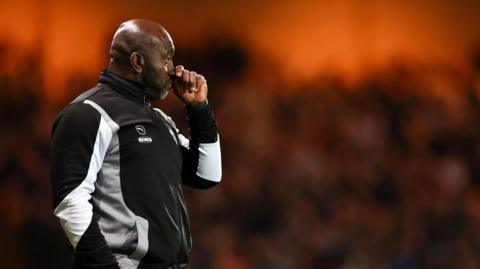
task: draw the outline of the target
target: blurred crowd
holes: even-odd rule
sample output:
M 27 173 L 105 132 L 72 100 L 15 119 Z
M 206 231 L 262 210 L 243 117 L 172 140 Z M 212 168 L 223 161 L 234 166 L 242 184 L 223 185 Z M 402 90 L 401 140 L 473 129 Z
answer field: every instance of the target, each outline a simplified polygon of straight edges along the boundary
M 300 83 L 289 83 L 273 61 L 251 55 L 234 41 L 183 52 L 179 49 L 176 61 L 204 73 L 209 81 L 209 98 L 220 126 L 223 161 L 223 182 L 215 188 L 204 191 L 185 189 L 193 233 L 191 268 L 234 269 L 340 268 L 345 269 L 381 268 L 392 269 L 467 269 L 480 268 L 480 124 L 480 61 L 472 61 L 470 70 L 460 70 L 448 65 L 432 65 L 398 60 L 379 70 L 367 72 L 354 87 L 345 82 L 340 75 L 320 74 L 314 79 Z M 4 268 L 69 268 L 73 258 L 58 221 L 53 217 L 49 176 L 49 146 L 51 124 L 62 106 L 46 105 L 39 56 L 32 54 L 24 57 L 22 65 L 13 73 L 0 65 L 0 259 Z M 187 127 L 182 106 L 172 95 L 167 101 L 155 104 L 169 113 L 185 132 Z M 94 79 L 77 82 L 70 84 L 72 96 L 96 83 Z M 0 60 L 6 63 L 5 53 L 8 43 L 0 46 Z

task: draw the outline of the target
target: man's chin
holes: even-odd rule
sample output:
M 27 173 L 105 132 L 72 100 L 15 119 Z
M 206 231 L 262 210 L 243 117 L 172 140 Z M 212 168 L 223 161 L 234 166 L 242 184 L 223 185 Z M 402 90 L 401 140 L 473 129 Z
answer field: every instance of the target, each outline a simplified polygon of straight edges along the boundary
M 157 90 L 149 89 L 146 93 L 147 95 L 152 101 L 161 100 L 165 99 L 168 95 L 168 89 L 163 89 Z
M 168 95 L 169 91 L 167 90 L 163 91 L 162 90 L 159 94 L 159 98 L 156 100 L 161 100 L 165 99 Z

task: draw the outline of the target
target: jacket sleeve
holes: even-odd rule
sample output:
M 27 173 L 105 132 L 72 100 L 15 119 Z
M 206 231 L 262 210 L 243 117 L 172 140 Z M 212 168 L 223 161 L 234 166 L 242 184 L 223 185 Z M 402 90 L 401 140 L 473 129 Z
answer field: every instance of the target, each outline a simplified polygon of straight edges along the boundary
M 214 186 L 221 181 L 222 173 L 220 142 L 217 125 L 212 111 L 207 101 L 198 107 L 186 107 L 189 126 L 190 140 L 186 139 L 183 135 L 179 134 L 179 140 L 181 140 L 183 155 L 183 184 L 199 189 L 206 189 Z
M 54 215 L 59 218 L 62 227 L 75 252 L 77 268 L 119 268 L 117 263 L 98 226 L 98 216 L 95 212 L 91 203 L 91 195 L 94 191 L 96 179 L 112 137 L 112 131 L 106 122 L 94 108 L 84 103 L 72 103 L 60 115 L 54 124 L 52 131 L 51 156 L 51 178 L 53 198 Z
M 171 118 L 164 114 L 161 110 L 157 110 L 164 118 L 176 134 L 175 135 L 181 147 L 183 156 L 182 179 L 182 184 L 198 189 L 206 189 L 214 186 L 221 181 L 222 173 L 220 142 L 217 126 L 214 116 L 207 101 L 198 107 L 186 107 L 187 116 L 189 124 L 190 139 L 188 139 L 179 132 Z

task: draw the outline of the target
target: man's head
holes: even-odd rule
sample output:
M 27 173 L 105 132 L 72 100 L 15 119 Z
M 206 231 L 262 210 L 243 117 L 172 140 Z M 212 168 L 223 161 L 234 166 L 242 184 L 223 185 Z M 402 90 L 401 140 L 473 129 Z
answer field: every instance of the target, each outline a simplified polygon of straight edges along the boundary
M 162 99 L 166 97 L 171 86 L 170 75 L 174 74 L 172 58 L 175 52 L 173 41 L 167 31 L 160 25 L 154 22 L 144 20 L 136 19 L 125 22 L 120 25 L 113 38 L 110 51 L 110 63 L 108 69 L 113 72 L 128 79 L 144 82 L 148 87 L 145 93 L 152 99 Z

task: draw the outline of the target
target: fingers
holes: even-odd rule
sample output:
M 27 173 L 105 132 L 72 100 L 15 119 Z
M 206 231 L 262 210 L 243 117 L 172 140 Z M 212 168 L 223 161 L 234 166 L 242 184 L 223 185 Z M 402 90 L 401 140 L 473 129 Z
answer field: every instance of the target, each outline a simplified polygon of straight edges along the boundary
M 196 72 L 192 71 L 185 70 L 183 76 L 182 75 L 182 80 L 186 83 L 188 91 L 191 92 L 196 92 L 197 90 L 196 80 L 197 74 Z
M 201 84 L 205 83 L 205 78 L 201 75 L 197 75 L 195 79 L 196 79 L 196 85 L 199 89 L 200 88 Z
M 198 89 L 201 90 L 204 86 L 205 88 L 207 87 L 206 82 L 206 80 L 203 75 L 198 75 L 196 79 L 196 84 Z
M 175 78 L 172 82 L 173 88 L 175 95 L 179 98 L 186 104 L 194 106 L 201 104 L 206 100 L 208 92 L 207 82 L 204 76 L 198 74 L 194 71 L 190 71 L 179 65 L 174 68 L 175 74 Z
M 189 89 L 190 92 L 194 92 L 197 91 L 197 85 L 196 80 L 197 82 L 197 73 L 193 71 L 192 70 L 189 74 L 189 80 L 188 85 L 190 86 Z
M 181 65 L 179 65 L 175 67 L 175 73 L 176 77 L 181 77 L 183 73 L 184 69 L 185 68 Z
M 179 77 L 182 85 L 183 84 L 186 89 L 190 92 L 194 92 L 198 91 L 201 87 L 205 87 L 206 86 L 206 82 L 205 78 L 201 75 L 198 74 L 194 71 L 190 71 L 186 69 L 181 65 L 179 65 L 175 67 L 175 75 L 178 79 Z

